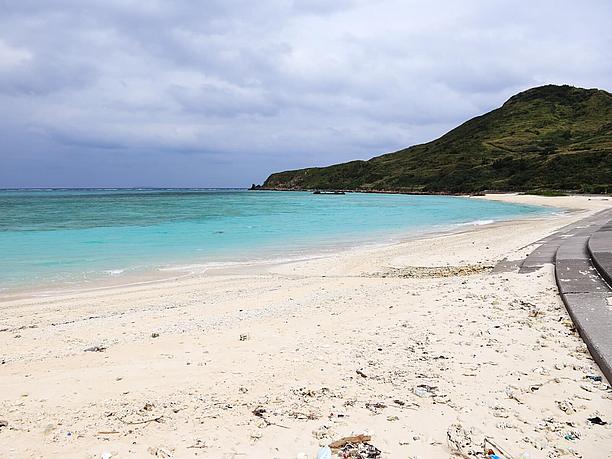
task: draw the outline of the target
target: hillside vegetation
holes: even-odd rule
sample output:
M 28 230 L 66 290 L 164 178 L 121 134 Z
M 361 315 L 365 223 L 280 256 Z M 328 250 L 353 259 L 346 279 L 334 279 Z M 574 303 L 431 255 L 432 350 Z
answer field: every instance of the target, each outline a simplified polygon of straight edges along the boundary
M 612 94 L 604 90 L 548 85 L 527 90 L 512 97 L 499 108 L 464 123 L 436 140 L 373 158 L 367 161 L 356 161 L 325 167 L 304 169 L 275 173 L 266 180 L 261 189 L 301 189 L 467 193 L 487 190 L 544 192 L 554 190 L 601 193 L 612 192 Z

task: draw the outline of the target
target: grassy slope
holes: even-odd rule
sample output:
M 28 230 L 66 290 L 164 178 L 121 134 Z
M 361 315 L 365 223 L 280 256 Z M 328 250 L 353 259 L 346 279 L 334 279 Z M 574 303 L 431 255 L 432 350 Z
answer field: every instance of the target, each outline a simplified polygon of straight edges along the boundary
M 531 89 L 513 96 L 502 107 L 468 121 L 434 141 L 363 161 L 357 161 L 321 168 L 311 168 L 272 174 L 264 183 L 264 188 L 317 189 L 393 190 L 411 192 L 472 192 L 486 190 L 522 191 L 529 190 L 569 190 L 587 192 L 612 192 L 612 94 L 602 90 L 550 85 Z

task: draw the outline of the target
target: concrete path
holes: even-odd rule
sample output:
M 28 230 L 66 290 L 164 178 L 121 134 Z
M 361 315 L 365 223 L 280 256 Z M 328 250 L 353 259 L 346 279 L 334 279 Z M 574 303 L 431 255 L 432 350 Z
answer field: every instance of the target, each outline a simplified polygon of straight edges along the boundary
M 565 227 L 548 237 L 537 242 L 541 244 L 519 264 L 519 272 L 524 273 L 535 271 L 547 263 L 554 263 L 556 280 L 560 295 L 578 331 L 605 377 L 612 385 L 612 209 L 606 209 L 580 221 Z M 504 269 L 503 261 L 499 270 Z

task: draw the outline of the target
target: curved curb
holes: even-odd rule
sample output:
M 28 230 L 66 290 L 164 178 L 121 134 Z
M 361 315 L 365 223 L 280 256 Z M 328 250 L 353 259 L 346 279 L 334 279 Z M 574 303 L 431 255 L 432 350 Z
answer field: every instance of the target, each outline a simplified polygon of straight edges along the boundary
M 560 246 L 555 255 L 555 276 L 560 295 L 573 322 L 595 361 L 608 381 L 612 384 L 612 290 L 601 276 L 591 261 L 589 243 L 591 236 L 583 235 L 570 237 Z
M 593 263 L 599 272 L 601 276 L 605 279 L 609 286 L 612 286 L 612 220 L 605 225 L 593 234 L 590 238 L 587 245 L 588 250 Z

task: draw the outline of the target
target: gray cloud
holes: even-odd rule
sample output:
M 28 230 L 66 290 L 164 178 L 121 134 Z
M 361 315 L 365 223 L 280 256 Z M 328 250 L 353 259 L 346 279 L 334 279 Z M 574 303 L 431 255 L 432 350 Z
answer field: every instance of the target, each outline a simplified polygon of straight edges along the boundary
M 610 89 L 612 63 L 608 57 L 612 36 L 607 23 L 612 11 L 608 0 L 579 2 L 545 0 L 528 4 L 506 0 L 454 2 L 450 0 L 430 2 L 400 0 L 368 1 L 272 0 L 146 1 L 106 0 L 8 1 L 0 1 L 0 168 L 0 186 L 243 186 L 263 179 L 270 171 L 363 158 L 430 140 L 468 118 L 496 107 L 515 92 L 540 84 L 561 83 Z

